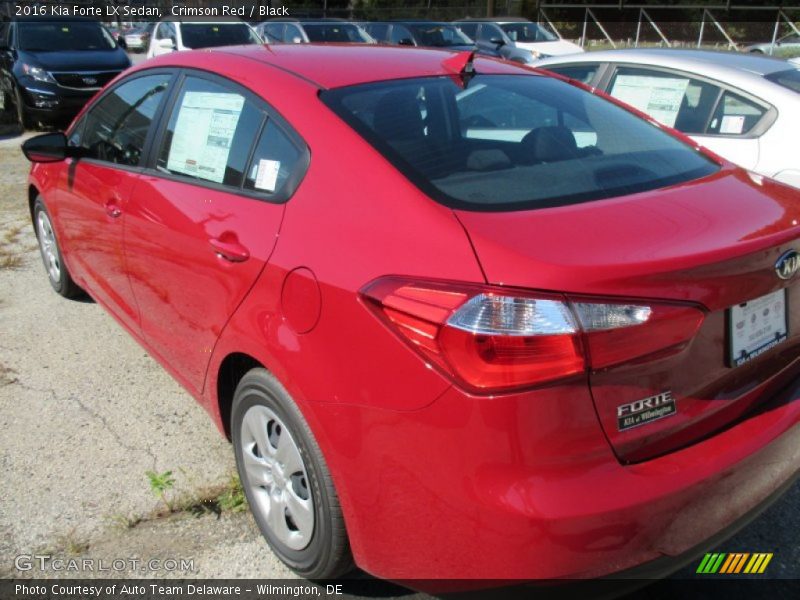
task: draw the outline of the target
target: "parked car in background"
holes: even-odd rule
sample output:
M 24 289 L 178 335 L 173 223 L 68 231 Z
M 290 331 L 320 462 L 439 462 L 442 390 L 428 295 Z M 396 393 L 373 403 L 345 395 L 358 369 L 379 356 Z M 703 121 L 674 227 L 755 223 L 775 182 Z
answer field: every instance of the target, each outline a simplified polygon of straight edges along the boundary
M 788 50 L 800 50 L 800 36 L 796 33 L 791 33 L 777 39 L 775 43 L 770 42 L 755 44 L 745 47 L 743 51 L 752 53 L 767 54 L 773 54 L 774 51 L 779 49 Z
M 515 44 L 496 23 L 492 22 L 471 19 L 460 21 L 454 21 L 455 25 L 476 44 L 479 54 L 498 57 L 508 60 L 525 64 L 535 63 L 539 56 L 528 50 L 517 48 Z
M 20 127 L 29 128 L 38 124 L 62 124 L 72 119 L 95 93 L 130 65 L 129 57 L 100 22 L 90 19 L 54 17 L 31 17 L 0 23 L 0 110 L 16 119 Z
M 594 52 L 580 55 L 547 59 L 540 63 L 541 67 L 598 88 L 648 114 L 664 124 L 690 136 L 700 144 L 745 168 L 800 188 L 800 165 L 795 132 L 800 131 L 800 69 L 785 60 L 742 53 L 667 49 L 627 49 Z
M 563 580 L 618 574 L 631 579 L 667 574 L 751 521 L 798 477 L 800 462 L 800 191 L 745 172 L 613 102 L 555 76 L 508 62 L 439 50 L 347 45 L 276 44 L 176 53 L 143 62 L 102 92 L 68 130 L 27 140 L 22 149 L 34 164 L 22 202 L 29 208 L 49 282 L 64 297 L 88 292 L 197 399 L 232 442 L 241 483 L 258 526 L 276 555 L 298 573 L 313 580 L 344 575 L 356 565 L 376 576 L 446 589 L 495 585 L 530 579 Z
M 525 20 L 510 20 L 510 18 L 484 19 L 465 19 L 454 22 L 458 27 L 477 43 L 481 53 L 498 55 L 504 58 L 518 62 L 530 62 L 551 56 L 579 53 L 584 51 L 580 46 L 561 39 L 549 31 L 542 25 Z
M 153 32 L 156 26 L 154 22 L 147 23 L 138 23 L 133 27 L 125 31 L 123 35 L 123 39 L 128 50 L 135 53 L 148 51 Z
M 377 43 L 360 25 L 339 19 L 272 19 L 258 24 L 255 28 L 257 32 L 266 43 Z
M 474 42 L 452 23 L 429 21 L 395 21 L 391 22 L 372 22 L 365 24 L 366 32 L 380 43 L 394 45 L 441 48 L 446 48 L 452 50 L 471 50 L 475 48 Z
M 157 24 L 151 40 L 147 56 L 150 58 L 176 51 L 233 45 L 261 44 L 262 40 L 253 28 L 245 22 L 237 21 L 192 20 L 188 21 L 163 20 Z

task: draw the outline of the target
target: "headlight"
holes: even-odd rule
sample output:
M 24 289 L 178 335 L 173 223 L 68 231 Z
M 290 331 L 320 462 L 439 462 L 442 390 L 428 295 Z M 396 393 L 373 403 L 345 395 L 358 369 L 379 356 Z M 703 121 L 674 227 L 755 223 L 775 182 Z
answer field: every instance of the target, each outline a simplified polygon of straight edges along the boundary
M 534 50 L 531 51 L 534 60 L 538 60 L 545 59 L 551 57 L 551 55 Z
M 50 73 L 42 68 L 25 63 L 21 65 L 24 74 L 37 81 L 55 84 L 57 83 Z

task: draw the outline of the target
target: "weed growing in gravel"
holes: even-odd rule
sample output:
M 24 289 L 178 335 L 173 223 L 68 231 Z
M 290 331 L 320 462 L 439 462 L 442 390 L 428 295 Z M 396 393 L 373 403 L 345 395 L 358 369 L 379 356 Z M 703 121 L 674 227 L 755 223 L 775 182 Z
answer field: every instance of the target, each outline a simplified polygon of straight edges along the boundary
M 174 486 L 175 482 L 172 471 L 166 471 L 162 473 L 156 473 L 152 471 L 148 471 L 145 473 L 148 478 L 151 490 L 164 504 L 169 512 L 173 512 L 173 505 L 171 499 L 167 496 Z

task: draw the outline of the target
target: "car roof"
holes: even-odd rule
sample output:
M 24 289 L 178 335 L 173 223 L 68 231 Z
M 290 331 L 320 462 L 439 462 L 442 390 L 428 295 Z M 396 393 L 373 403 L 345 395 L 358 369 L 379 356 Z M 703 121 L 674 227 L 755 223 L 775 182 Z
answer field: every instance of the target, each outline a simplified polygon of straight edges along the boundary
M 759 77 L 791 68 L 785 60 L 739 52 L 662 48 L 649 48 L 645 49 L 626 49 L 598 51 L 584 54 L 550 58 L 540 61 L 541 66 L 553 64 L 597 62 L 626 62 L 681 69 L 710 77 L 723 78 L 730 76 L 739 76 L 744 72 L 759 76 Z
M 441 49 L 353 44 L 277 44 L 273 45 L 249 45 L 170 53 L 143 63 L 147 67 L 170 65 L 193 67 L 202 67 L 204 53 L 219 53 L 237 56 L 269 65 L 290 73 L 318 87 L 331 88 L 381 81 L 417 77 L 452 75 L 442 63 L 459 53 Z M 475 69 L 479 73 L 504 74 L 537 74 L 531 70 L 520 65 L 488 57 L 476 56 L 474 60 Z

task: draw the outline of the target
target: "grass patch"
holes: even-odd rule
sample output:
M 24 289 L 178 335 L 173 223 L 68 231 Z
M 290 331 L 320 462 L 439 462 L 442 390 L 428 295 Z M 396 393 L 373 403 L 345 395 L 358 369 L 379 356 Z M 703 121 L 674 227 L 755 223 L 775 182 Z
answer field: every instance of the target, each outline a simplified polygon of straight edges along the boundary
M 89 549 L 90 545 L 89 541 L 84 537 L 78 534 L 77 525 L 64 534 L 58 536 L 53 544 L 43 549 L 40 553 L 50 555 L 64 555 L 74 557 L 82 555 Z

